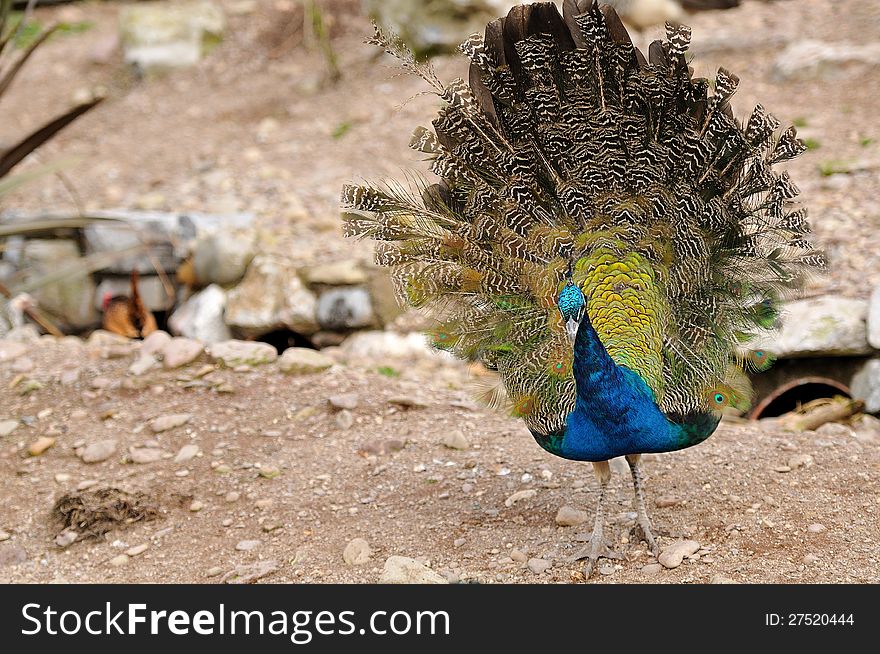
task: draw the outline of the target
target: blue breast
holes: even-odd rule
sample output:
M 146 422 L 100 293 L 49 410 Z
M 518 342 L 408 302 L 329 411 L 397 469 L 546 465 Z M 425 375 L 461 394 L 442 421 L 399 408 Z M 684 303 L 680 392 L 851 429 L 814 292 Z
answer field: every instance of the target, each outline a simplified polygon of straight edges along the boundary
M 699 443 L 713 433 L 720 419 L 720 414 L 700 411 L 680 415 L 663 413 L 655 402 L 654 392 L 637 373 L 623 366 L 618 366 L 608 355 L 585 315 L 580 324 L 575 341 L 574 375 L 577 387 L 577 400 L 574 409 L 567 417 L 564 429 L 554 434 L 532 434 L 543 448 L 563 458 L 587 461 L 601 461 L 628 454 L 665 452 L 681 449 Z

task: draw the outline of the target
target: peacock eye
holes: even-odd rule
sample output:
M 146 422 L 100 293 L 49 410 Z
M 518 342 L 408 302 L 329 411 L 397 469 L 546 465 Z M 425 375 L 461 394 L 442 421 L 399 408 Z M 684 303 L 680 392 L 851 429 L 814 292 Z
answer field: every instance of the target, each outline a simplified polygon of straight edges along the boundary
M 755 356 L 759 358 L 763 358 L 764 356 L 764 352 L 759 350 L 755 352 Z
M 719 404 L 723 403 L 724 399 L 724 396 L 720 393 L 716 393 L 714 396 L 714 401 Z

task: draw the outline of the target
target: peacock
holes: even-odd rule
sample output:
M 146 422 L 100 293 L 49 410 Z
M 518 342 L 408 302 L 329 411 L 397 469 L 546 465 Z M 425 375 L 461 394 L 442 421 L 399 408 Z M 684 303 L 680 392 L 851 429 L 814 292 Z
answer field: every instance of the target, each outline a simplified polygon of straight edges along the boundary
M 344 186 L 341 197 L 345 235 L 376 240 L 376 263 L 389 267 L 401 301 L 425 311 L 435 323 L 428 336 L 435 347 L 495 370 L 500 383 L 481 392 L 484 400 L 522 419 L 537 443 L 549 453 L 570 460 L 591 462 L 600 486 L 592 537 L 575 559 L 587 559 L 586 577 L 608 551 L 602 534 L 611 458 L 626 457 L 632 476 L 637 535 L 657 556 L 659 549 L 646 509 L 641 455 L 679 450 L 701 443 L 715 431 L 725 407 L 747 408 L 751 393 L 747 372 L 769 366 L 771 354 L 749 348 L 750 339 L 777 322 L 780 302 L 826 265 L 823 253 L 812 244 L 806 210 L 795 203 L 798 190 L 787 173 L 773 168 L 806 150 L 793 127 L 784 128 L 759 104 L 743 124 L 735 119 L 729 102 L 740 80 L 722 67 L 713 81 L 694 77 L 687 57 L 691 28 L 666 24 L 666 39 L 651 42 L 647 57 L 635 47 L 614 8 L 590 0 L 565 0 L 562 13 L 550 2 L 517 6 L 460 46 L 470 61 L 469 81 L 440 82 L 431 66 L 417 61 L 396 38 L 377 27 L 372 42 L 399 58 L 404 68 L 421 76 L 444 101 L 431 129 L 415 130 L 410 146 L 426 155 L 439 181 Z

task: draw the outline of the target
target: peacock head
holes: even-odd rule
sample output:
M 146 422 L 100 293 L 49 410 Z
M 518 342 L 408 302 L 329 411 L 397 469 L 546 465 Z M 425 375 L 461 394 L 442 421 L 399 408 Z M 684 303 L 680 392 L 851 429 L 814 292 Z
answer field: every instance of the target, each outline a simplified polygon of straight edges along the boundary
M 581 289 L 570 280 L 563 287 L 560 292 L 557 299 L 557 305 L 570 338 L 573 342 L 580 322 L 583 316 L 586 306 L 586 299 Z

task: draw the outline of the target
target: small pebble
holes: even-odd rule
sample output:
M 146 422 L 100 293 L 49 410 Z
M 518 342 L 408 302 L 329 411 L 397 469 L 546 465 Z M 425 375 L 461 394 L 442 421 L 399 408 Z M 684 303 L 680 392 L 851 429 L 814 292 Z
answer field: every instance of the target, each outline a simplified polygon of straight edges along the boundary
M 50 448 L 54 446 L 56 442 L 55 438 L 46 436 L 42 436 L 28 446 L 28 454 L 31 456 L 38 456 L 42 454 Z
M 700 548 L 700 544 L 692 540 L 679 540 L 666 547 L 660 554 L 658 558 L 659 563 L 669 569 L 677 568 L 682 562 L 685 556 L 689 556 L 695 554 Z
M 644 565 L 641 569 L 642 572 L 647 575 L 654 575 L 662 571 L 663 567 L 660 563 L 652 563 L 650 564 Z
M 130 557 L 126 554 L 121 554 L 114 557 L 109 561 L 109 565 L 113 567 L 120 567 L 126 565 L 129 561 Z
M 362 538 L 355 538 L 349 542 L 343 550 L 342 557 L 346 564 L 351 565 L 360 565 L 368 562 L 372 556 L 372 551 L 367 541 Z
M 189 509 L 190 511 L 195 512 L 201 511 L 205 507 L 204 503 L 198 500 L 195 500 L 190 504 Z
M 259 540 L 242 540 L 237 543 L 235 547 L 236 551 L 251 551 L 263 542 Z
M 229 491 L 225 496 L 225 501 L 230 503 L 237 502 L 240 498 L 240 493 L 236 491 Z
M 125 551 L 125 554 L 131 557 L 137 556 L 141 554 L 146 551 L 149 547 L 149 543 L 143 543 L 143 544 L 131 547 Z
M 218 576 L 223 573 L 223 568 L 217 566 L 209 568 L 206 572 L 206 577 L 214 577 Z
M 545 559 L 537 558 L 532 558 L 528 560 L 527 567 L 535 574 L 541 574 L 545 572 L 552 566 L 552 562 Z
M 826 531 L 826 527 L 820 523 L 813 523 L 808 526 L 808 532 L 816 534 Z
M 565 504 L 564 506 L 560 507 L 555 518 L 556 524 L 560 526 L 576 526 L 584 523 L 588 521 L 590 516 L 586 511 L 579 510 Z
M 354 425 L 354 418 L 351 412 L 346 409 L 341 409 L 336 415 L 334 419 L 337 426 L 343 430 L 348 430 Z

